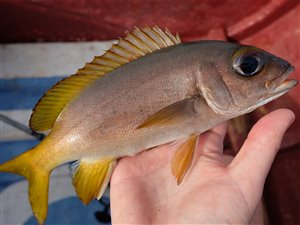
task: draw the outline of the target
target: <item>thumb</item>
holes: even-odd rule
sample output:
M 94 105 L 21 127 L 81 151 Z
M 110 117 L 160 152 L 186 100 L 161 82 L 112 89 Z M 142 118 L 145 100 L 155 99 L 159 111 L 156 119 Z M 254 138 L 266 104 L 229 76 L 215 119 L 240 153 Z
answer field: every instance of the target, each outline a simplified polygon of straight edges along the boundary
M 288 128 L 294 120 L 295 116 L 293 112 L 287 109 L 280 109 L 270 113 L 259 120 L 251 130 L 239 153 L 228 167 L 230 174 L 239 186 L 247 201 L 248 201 L 249 207 L 255 207 L 259 200 L 260 200 L 265 180 L 275 157 L 280 147 L 283 136 Z

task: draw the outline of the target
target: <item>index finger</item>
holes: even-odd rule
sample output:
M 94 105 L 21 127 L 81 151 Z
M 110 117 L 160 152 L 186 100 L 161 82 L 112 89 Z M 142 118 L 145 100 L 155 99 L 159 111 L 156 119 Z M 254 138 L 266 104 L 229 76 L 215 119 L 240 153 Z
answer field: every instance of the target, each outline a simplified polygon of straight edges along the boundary
M 241 189 L 246 199 L 249 199 L 249 206 L 255 207 L 261 197 L 264 182 L 276 155 L 280 147 L 283 136 L 288 128 L 294 120 L 295 116 L 293 112 L 287 109 L 279 109 L 265 116 L 256 123 L 250 132 L 240 151 L 228 167 L 230 175 L 234 179 Z

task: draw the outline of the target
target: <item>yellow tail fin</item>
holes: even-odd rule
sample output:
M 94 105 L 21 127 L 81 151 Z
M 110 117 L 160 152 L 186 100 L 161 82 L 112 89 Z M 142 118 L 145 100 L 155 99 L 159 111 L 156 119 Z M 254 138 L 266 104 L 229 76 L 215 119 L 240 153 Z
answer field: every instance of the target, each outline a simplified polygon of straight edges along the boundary
M 33 148 L 17 157 L 5 163 L 0 165 L 0 172 L 7 172 L 21 175 L 27 178 L 29 185 L 29 198 L 33 212 L 38 221 L 39 224 L 43 224 L 45 220 L 47 215 L 48 205 L 48 187 L 49 181 L 50 169 L 45 168 L 42 163 L 38 163 L 37 156 L 36 148 Z

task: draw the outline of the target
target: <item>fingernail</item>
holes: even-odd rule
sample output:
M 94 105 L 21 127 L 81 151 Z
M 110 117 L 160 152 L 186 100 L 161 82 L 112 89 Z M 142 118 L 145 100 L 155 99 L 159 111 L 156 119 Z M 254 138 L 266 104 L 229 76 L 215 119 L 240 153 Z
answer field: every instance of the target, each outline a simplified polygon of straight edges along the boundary
M 295 118 L 295 114 L 294 116 L 290 121 L 288 127 L 290 127 L 293 123 L 294 122 L 296 117 Z

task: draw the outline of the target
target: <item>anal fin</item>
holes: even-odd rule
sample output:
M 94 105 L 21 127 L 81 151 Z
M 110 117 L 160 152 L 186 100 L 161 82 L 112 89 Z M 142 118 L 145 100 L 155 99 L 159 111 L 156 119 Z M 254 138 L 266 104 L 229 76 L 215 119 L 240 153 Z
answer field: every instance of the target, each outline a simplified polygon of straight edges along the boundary
M 100 199 L 104 192 L 110 180 L 111 175 L 116 163 L 116 159 L 94 159 L 86 158 L 75 162 L 72 166 L 72 174 L 73 184 L 75 188 L 76 193 L 83 203 L 87 205 L 89 202 L 95 198 Z
M 171 164 L 171 169 L 172 173 L 175 177 L 178 185 L 181 183 L 186 173 L 190 167 L 192 162 L 193 157 L 197 139 L 197 135 L 192 135 L 183 143 L 180 146 L 173 157 Z

